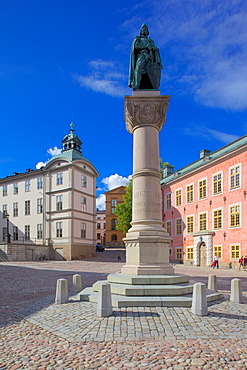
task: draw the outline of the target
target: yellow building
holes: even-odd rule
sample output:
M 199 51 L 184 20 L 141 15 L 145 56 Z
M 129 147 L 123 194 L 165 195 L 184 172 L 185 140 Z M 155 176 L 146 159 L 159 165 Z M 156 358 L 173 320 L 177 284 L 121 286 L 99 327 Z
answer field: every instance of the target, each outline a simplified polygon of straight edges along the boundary
M 117 204 L 123 203 L 123 196 L 125 193 L 125 186 L 121 186 L 119 187 L 111 190 L 105 193 L 106 199 L 106 247 L 123 247 L 124 245 L 123 240 L 121 240 L 125 237 L 125 233 L 116 229 L 117 221 L 117 216 L 114 214 Z

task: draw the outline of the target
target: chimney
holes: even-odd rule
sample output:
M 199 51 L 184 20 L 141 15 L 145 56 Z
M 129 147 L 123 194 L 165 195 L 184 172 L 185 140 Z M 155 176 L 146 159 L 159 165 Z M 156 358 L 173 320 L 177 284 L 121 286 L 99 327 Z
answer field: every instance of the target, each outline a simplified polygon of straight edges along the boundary
M 211 151 L 209 150 L 204 149 L 199 152 L 200 154 L 200 159 L 204 158 L 204 157 L 208 156 Z

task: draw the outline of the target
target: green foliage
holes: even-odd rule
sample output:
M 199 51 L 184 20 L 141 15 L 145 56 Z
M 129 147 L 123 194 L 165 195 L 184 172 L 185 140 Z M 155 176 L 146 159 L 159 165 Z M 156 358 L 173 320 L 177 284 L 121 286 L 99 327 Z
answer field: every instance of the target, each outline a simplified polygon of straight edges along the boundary
M 160 158 L 160 171 L 162 179 L 163 177 L 163 172 L 164 168 L 168 166 L 169 164 L 169 162 L 163 162 L 162 158 Z
M 130 223 L 132 219 L 132 180 L 130 180 L 126 188 L 126 192 L 123 196 L 123 198 L 124 202 L 120 204 L 117 205 L 115 211 L 115 215 L 118 215 L 117 230 L 122 230 L 125 234 L 130 229 L 131 225 Z

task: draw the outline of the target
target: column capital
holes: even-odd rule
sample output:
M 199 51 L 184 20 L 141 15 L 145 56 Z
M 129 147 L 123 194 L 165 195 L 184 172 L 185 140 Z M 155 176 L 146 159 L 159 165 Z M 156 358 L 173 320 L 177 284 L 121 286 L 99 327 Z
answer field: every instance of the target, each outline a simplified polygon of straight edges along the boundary
M 158 95 L 156 96 L 125 96 L 125 102 L 124 111 L 126 126 L 127 131 L 132 134 L 136 128 L 146 126 L 152 126 L 156 127 L 160 132 L 166 119 L 166 114 L 168 106 L 170 100 L 170 96 L 166 95 Z

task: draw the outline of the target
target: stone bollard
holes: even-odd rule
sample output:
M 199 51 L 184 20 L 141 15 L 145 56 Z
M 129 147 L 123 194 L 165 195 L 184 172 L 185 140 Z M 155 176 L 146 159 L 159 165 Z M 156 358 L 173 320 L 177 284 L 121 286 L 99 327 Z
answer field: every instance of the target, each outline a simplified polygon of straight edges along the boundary
M 230 301 L 234 302 L 235 303 L 243 303 L 242 288 L 242 283 L 240 279 L 236 278 L 231 280 L 231 290 Z
M 56 293 L 55 304 L 59 304 L 66 303 L 68 300 L 68 282 L 67 280 L 62 278 L 63 279 L 58 279 L 57 282 Z
M 195 283 L 193 287 L 193 292 L 192 303 L 191 312 L 196 315 L 202 316 L 206 316 L 208 313 L 207 302 L 206 289 L 206 285 L 202 283 Z
M 215 291 L 217 291 L 217 279 L 216 275 L 209 275 L 208 280 L 208 289 Z
M 82 279 L 81 275 L 77 274 L 73 275 L 72 289 L 73 293 L 80 293 L 78 292 L 82 291 Z
M 106 282 L 103 282 L 99 284 L 98 300 L 97 315 L 101 317 L 107 317 L 111 315 L 113 311 L 112 310 L 112 304 L 111 293 L 110 284 Z

